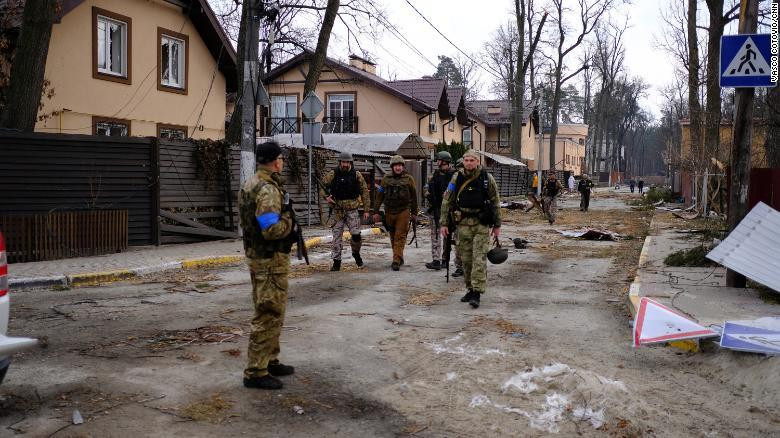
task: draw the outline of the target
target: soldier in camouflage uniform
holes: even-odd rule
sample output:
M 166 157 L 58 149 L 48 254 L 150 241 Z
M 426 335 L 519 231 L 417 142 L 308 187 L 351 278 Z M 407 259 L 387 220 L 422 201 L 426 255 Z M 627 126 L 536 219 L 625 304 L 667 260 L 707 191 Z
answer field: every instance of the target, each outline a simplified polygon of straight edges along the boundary
M 556 176 L 555 169 L 548 170 L 548 177 L 544 184 L 542 191 L 542 203 L 543 211 L 551 226 L 555 222 L 557 211 L 557 198 L 564 189 L 561 183 Z
M 452 159 L 451 154 L 446 151 L 442 151 L 437 154 L 438 166 L 429 180 L 427 187 L 426 198 L 430 206 L 429 211 L 432 217 L 433 222 L 431 225 L 431 245 L 432 261 L 424 265 L 429 269 L 440 270 L 442 267 L 441 261 L 442 255 L 442 240 L 440 236 L 440 226 L 442 221 L 440 216 L 441 210 L 442 197 L 454 173 L 450 166 Z
M 290 250 L 295 238 L 295 217 L 288 195 L 283 188 L 281 173 L 284 161 L 283 152 L 276 142 L 266 142 L 256 148 L 256 159 L 260 169 L 243 186 L 238 197 L 238 204 L 245 251 L 250 272 L 254 309 L 248 351 L 248 365 L 244 372 L 244 386 L 249 388 L 282 389 L 282 382 L 275 377 L 293 374 L 295 368 L 280 363 L 278 359 L 280 351 L 279 339 L 285 314 L 290 266 Z
M 339 164 L 338 168 L 327 173 L 322 182 L 321 196 L 327 201 L 331 209 L 331 213 L 328 222 L 333 231 L 332 254 L 333 263 L 331 271 L 339 271 L 341 266 L 343 239 L 345 224 L 351 235 L 350 243 L 353 257 L 358 267 L 364 266 L 360 253 L 362 241 L 361 233 L 361 218 L 358 210 L 362 204 L 364 211 L 363 218 L 368 221 L 370 206 L 370 198 L 368 189 L 362 174 L 354 169 L 352 153 L 344 152 L 339 155 Z
M 458 250 L 462 260 L 465 280 L 468 291 L 461 299 L 462 302 L 467 302 L 474 308 L 479 307 L 481 294 L 486 292 L 486 258 L 490 245 L 490 236 L 499 237 L 501 223 L 499 189 L 493 177 L 479 165 L 479 156 L 470 149 L 464 155 L 464 169 L 460 170 L 453 176 L 443 197 L 442 216 L 446 218 L 451 209 L 455 224 L 442 225 L 441 235 L 446 237 L 453 225 L 457 226 L 458 240 Z
M 379 210 L 382 204 L 385 203 L 385 225 L 389 233 L 393 250 L 393 260 L 390 268 L 397 272 L 404 263 L 403 255 L 410 223 L 417 220 L 418 206 L 415 181 L 413 177 L 406 172 L 404 159 L 399 155 L 395 155 L 390 159 L 391 173 L 384 176 L 378 188 L 374 208 L 374 221 L 379 223 L 380 217 Z

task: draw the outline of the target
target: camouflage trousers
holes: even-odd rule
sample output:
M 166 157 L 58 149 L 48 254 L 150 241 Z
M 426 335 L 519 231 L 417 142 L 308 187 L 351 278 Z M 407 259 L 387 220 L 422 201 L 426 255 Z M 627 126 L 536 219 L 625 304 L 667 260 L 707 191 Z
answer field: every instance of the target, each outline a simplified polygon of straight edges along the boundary
M 387 230 L 390 235 L 391 244 L 393 251 L 393 262 L 397 262 L 400 263 L 403 258 L 407 234 L 409 230 L 410 222 L 410 210 L 406 209 L 398 213 L 394 213 L 386 212 L 385 218 Z
M 280 350 L 279 340 L 285 316 L 288 288 L 288 276 L 290 268 L 289 254 L 277 253 L 272 259 L 249 259 L 249 265 L 252 288 L 252 296 L 254 308 L 254 316 L 251 322 L 251 330 L 247 352 L 248 358 L 248 363 L 244 373 L 244 378 L 260 377 L 268 374 L 267 368 L 269 363 L 277 363 Z
M 547 219 L 551 224 L 555 222 L 557 213 L 557 197 L 553 197 L 545 196 L 542 200 L 542 205 L 544 214 Z
M 362 245 L 362 239 L 360 234 L 361 230 L 361 218 L 358 210 L 348 210 L 341 212 L 336 216 L 335 223 L 332 227 L 333 236 L 332 249 L 332 254 L 331 256 L 333 260 L 342 260 L 343 234 L 345 226 L 351 234 L 350 244 L 352 253 L 359 253 Z
M 443 239 L 440 233 L 442 227 L 437 227 L 432 222 L 431 227 L 431 232 L 432 260 L 438 260 L 443 261 Z M 462 268 L 462 262 L 457 244 L 458 236 L 457 230 L 455 230 L 452 237 L 454 246 L 451 251 L 455 253 L 455 268 Z
M 477 292 L 484 293 L 486 289 L 487 275 L 487 267 L 486 256 L 490 246 L 490 228 L 478 222 L 478 220 L 469 218 L 461 221 L 457 228 L 458 236 L 458 253 L 462 261 L 462 266 L 464 273 L 464 277 L 467 288 L 472 289 Z

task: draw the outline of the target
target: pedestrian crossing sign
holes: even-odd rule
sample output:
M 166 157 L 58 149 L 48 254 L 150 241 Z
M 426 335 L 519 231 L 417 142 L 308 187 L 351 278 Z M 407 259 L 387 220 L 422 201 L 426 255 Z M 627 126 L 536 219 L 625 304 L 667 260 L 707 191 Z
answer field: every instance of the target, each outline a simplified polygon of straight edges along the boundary
M 777 54 L 773 54 L 771 48 L 771 36 L 767 34 L 742 34 L 738 35 L 724 35 L 721 40 L 720 69 L 720 86 L 737 88 L 742 87 L 774 87 L 777 82 L 777 73 L 778 63 Z

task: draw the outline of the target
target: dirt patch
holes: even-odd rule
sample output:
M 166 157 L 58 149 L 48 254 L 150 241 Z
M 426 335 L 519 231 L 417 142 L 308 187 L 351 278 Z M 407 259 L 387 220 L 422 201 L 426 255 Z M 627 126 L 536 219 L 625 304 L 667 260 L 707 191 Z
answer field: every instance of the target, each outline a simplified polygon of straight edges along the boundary
M 199 327 L 194 329 L 163 331 L 144 339 L 147 341 L 146 347 L 152 351 L 164 351 L 178 349 L 188 345 L 219 344 L 226 342 L 236 342 L 240 337 L 244 336 L 244 330 L 239 327 L 214 325 Z
M 443 292 L 439 293 L 433 292 L 426 292 L 411 296 L 407 302 L 409 304 L 421 306 L 430 306 L 439 302 L 447 298 L 451 294 L 448 292 Z
M 329 272 L 331 267 L 330 263 L 315 263 L 310 265 L 303 264 L 294 266 L 289 274 L 289 278 L 295 278 L 308 277 L 318 273 Z M 354 272 L 360 269 L 355 264 L 347 263 L 342 265 L 339 272 Z
M 219 394 L 213 394 L 211 397 L 194 402 L 178 410 L 178 416 L 196 421 L 206 421 L 211 423 L 218 424 L 222 422 L 230 416 L 229 412 L 233 406 L 233 402 L 225 399 Z
M 528 333 L 527 329 L 502 318 L 493 319 L 485 316 L 479 316 L 474 318 L 469 322 L 469 326 L 474 327 L 481 327 L 500 332 L 507 335 L 518 336 L 526 335 Z

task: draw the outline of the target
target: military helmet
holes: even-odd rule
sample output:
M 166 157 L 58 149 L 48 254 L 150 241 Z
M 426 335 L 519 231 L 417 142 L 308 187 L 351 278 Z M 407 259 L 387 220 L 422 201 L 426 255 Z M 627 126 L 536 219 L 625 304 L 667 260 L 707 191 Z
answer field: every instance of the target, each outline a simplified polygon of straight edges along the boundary
M 436 156 L 436 160 L 446 161 L 444 162 L 451 163 L 452 161 L 452 157 L 450 153 L 446 151 L 439 151 Z
M 487 255 L 487 259 L 493 264 L 500 264 L 504 262 L 508 259 L 508 250 L 501 247 L 499 243 L 497 237 L 495 240 L 495 247 L 488 251 Z
M 400 164 L 405 165 L 405 162 L 402 156 L 398 155 L 395 155 L 391 157 L 390 162 L 391 167 L 396 164 Z
M 459 158 L 456 162 L 456 167 L 458 167 L 462 168 L 463 166 L 463 158 Z
M 353 155 L 349 152 L 341 152 L 339 155 L 338 160 L 341 161 L 352 162 L 353 160 Z

